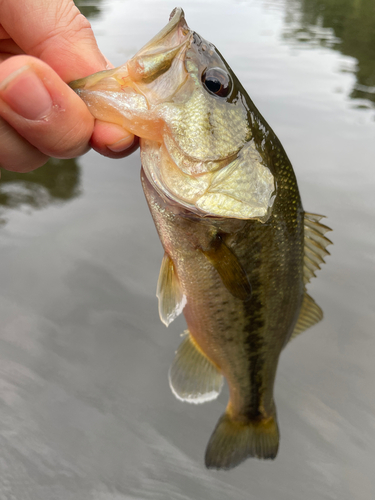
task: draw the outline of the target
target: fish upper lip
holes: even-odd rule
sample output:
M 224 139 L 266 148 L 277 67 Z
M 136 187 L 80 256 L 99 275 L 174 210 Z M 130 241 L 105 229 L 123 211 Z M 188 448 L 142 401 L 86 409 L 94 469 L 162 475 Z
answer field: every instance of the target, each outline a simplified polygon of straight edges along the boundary
M 181 8 L 177 8 L 172 11 L 169 23 L 131 58 L 126 64 L 130 77 L 134 82 L 141 81 L 150 82 L 162 72 L 168 69 L 175 59 L 183 59 L 192 42 L 193 33 L 189 28 L 186 23 L 183 10 Z
M 173 10 L 170 16 L 170 20 L 168 24 L 158 33 L 144 46 L 139 50 L 135 57 L 142 54 L 147 53 L 151 54 L 154 49 L 163 44 L 168 38 L 173 36 L 180 28 L 182 33 L 183 37 L 189 35 L 189 40 L 192 33 L 186 22 L 184 15 L 184 11 L 178 7 Z M 179 45 L 183 42 L 181 41 L 176 45 Z
M 185 15 L 183 9 L 179 7 L 176 7 L 171 13 L 169 18 L 169 22 L 167 26 L 169 26 L 169 24 L 177 24 L 181 24 L 181 27 L 185 28 L 187 30 L 191 31 L 186 22 Z

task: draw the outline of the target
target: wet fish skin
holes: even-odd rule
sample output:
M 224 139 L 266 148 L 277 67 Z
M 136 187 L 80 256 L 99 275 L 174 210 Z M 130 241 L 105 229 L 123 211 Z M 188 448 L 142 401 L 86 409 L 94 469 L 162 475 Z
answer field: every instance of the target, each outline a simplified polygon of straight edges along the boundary
M 305 292 L 305 286 L 328 253 L 325 247 L 331 242 L 323 235 L 329 228 L 319 223 L 321 216 L 304 213 L 293 168 L 279 140 L 259 112 L 217 49 L 187 27 L 182 9 L 175 9 L 167 26 L 124 66 L 92 76 L 72 84 L 96 118 L 120 124 L 141 137 L 142 183 L 147 201 L 165 252 L 158 285 L 159 309 L 162 321 L 167 325 L 183 310 L 189 328 L 172 365 L 169 377 L 172 390 L 178 398 L 188 402 L 199 403 L 218 397 L 224 376 L 229 386 L 230 400 L 208 443 L 205 461 L 208 468 L 231 469 L 249 457 L 274 458 L 278 452 L 279 436 L 273 390 L 279 356 L 289 339 L 320 320 L 323 312 Z M 216 96 L 206 78 L 210 72 L 226 81 Z
M 263 449 L 250 449 L 246 456 L 234 457 L 220 456 L 221 444 L 209 446 L 206 455 L 206 466 L 216 468 L 231 468 L 248 456 L 257 456 L 261 458 L 275 458 L 278 447 L 278 434 L 273 389 L 279 355 L 291 335 L 298 316 L 304 294 L 303 277 L 303 211 L 295 184 L 295 196 L 280 196 L 275 204 L 273 214 L 267 222 L 226 220 L 224 227 L 220 219 L 203 221 L 197 216 L 186 216 L 183 211 L 176 213 L 176 207 L 167 204 L 151 186 L 142 173 L 143 188 L 163 246 L 174 262 L 180 283 L 187 300 L 184 312 L 189 331 L 200 348 L 226 378 L 230 391 L 230 401 L 226 414 L 233 416 L 233 420 L 244 426 L 251 425 L 259 430 L 269 427 L 269 445 Z M 234 296 L 223 283 L 215 268 L 201 251 L 209 248 L 218 236 L 243 266 L 252 288 L 250 300 L 242 300 Z

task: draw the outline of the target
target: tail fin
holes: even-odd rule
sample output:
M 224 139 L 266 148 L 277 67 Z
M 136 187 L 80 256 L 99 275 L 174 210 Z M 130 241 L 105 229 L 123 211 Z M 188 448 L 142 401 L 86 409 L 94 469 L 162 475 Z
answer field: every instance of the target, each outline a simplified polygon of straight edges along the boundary
M 233 420 L 226 411 L 220 418 L 207 446 L 205 458 L 206 468 L 229 469 L 233 468 L 249 457 L 255 457 L 263 459 L 274 459 L 277 454 L 279 443 L 279 433 L 276 416 L 257 421 L 239 422 Z

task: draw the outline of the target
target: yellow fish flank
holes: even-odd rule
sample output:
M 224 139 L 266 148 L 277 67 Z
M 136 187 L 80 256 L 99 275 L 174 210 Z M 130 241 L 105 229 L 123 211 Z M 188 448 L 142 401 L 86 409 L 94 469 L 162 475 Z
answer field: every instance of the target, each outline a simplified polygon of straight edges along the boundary
M 217 49 L 187 26 L 182 9 L 177 8 L 172 13 L 168 25 L 122 67 L 96 74 L 71 84 L 96 118 L 118 124 L 140 137 L 142 166 L 141 179 L 147 201 L 165 252 L 157 288 L 161 320 L 168 326 L 179 313 L 184 312 L 188 328 L 170 369 L 169 379 L 172 392 L 182 401 L 201 403 L 218 397 L 225 377 L 230 391 L 229 402 L 208 443 L 205 460 L 208 468 L 231 469 L 249 457 L 274 459 L 278 450 L 279 436 L 273 390 L 280 353 L 290 339 L 322 319 L 322 311 L 306 292 L 306 285 L 329 252 L 325 249 L 330 242 L 324 235 L 330 228 L 320 223 L 321 216 L 304 212 L 293 168 L 279 140 L 259 112 Z

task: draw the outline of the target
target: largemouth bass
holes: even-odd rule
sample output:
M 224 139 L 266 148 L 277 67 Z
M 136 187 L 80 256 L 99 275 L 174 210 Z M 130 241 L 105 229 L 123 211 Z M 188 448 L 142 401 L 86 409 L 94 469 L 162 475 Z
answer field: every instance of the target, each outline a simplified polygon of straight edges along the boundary
M 273 390 L 280 353 L 291 338 L 322 319 L 322 311 L 306 292 L 306 285 L 329 252 L 325 248 L 331 242 L 323 235 L 330 229 L 320 223 L 321 216 L 304 212 L 293 168 L 279 140 L 259 112 L 217 49 L 187 26 L 182 9 L 177 8 L 172 13 L 168 25 L 122 67 L 95 74 L 71 84 L 96 118 L 118 124 L 140 137 L 143 189 L 165 253 L 157 287 L 161 320 L 167 325 L 183 310 L 188 329 L 170 370 L 169 379 L 172 392 L 181 400 L 197 404 L 218 397 L 225 376 L 230 392 L 229 402 L 208 443 L 205 459 L 207 468 L 232 469 L 248 457 L 273 459 L 278 452 L 279 436 Z

